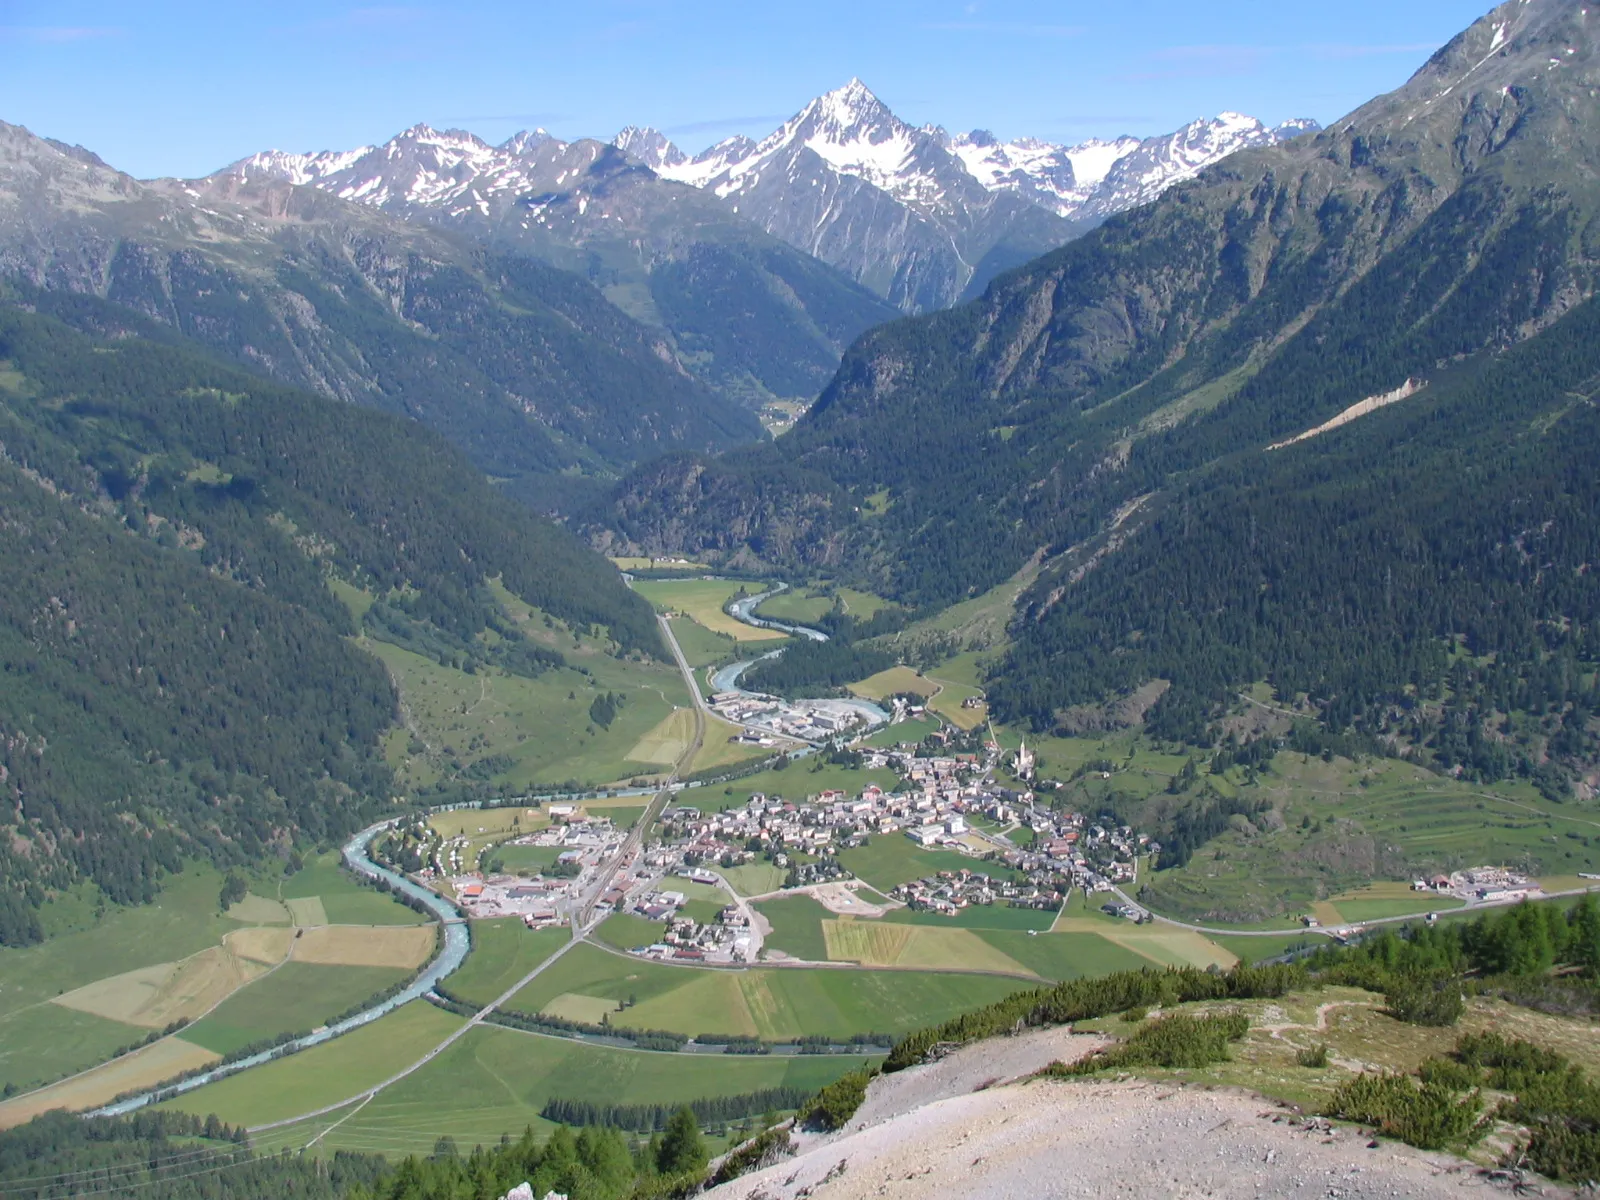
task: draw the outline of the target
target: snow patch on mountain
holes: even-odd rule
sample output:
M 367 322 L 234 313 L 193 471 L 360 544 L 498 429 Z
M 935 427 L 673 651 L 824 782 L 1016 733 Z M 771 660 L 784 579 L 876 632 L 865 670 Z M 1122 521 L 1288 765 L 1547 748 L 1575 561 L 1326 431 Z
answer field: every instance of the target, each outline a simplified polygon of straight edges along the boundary
M 797 150 L 808 150 L 839 175 L 861 179 L 922 212 L 936 211 L 953 197 L 950 165 L 989 193 L 1011 193 L 1063 217 L 1102 217 L 1147 201 L 1238 150 L 1270 144 L 1320 128 L 1316 122 L 1300 118 L 1271 129 L 1255 118 L 1232 112 L 1190 123 L 1173 134 L 1143 139 L 1125 136 L 1066 145 L 1026 137 L 1004 142 L 984 129 L 951 136 L 935 124 L 916 128 L 902 121 L 858 78 L 813 100 L 797 115 L 760 142 L 742 137 L 729 139 L 691 159 L 656 130 L 630 127 L 620 133 L 613 144 L 668 179 L 711 190 L 729 199 L 767 179 L 766 169 L 780 160 L 791 163 Z M 818 186 L 817 182 L 795 178 L 796 186 Z

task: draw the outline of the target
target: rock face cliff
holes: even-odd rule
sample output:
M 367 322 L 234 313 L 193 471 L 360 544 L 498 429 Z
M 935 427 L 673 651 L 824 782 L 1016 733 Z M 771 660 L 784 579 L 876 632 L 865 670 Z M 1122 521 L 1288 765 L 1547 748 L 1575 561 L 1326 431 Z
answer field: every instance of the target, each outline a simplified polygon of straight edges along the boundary
M 726 448 L 762 436 L 754 415 L 710 390 L 681 367 L 665 334 L 628 318 L 587 281 L 524 256 L 501 255 L 287 181 L 234 173 L 197 184 L 135 181 L 84 150 L 58 145 L 16 126 L 0 126 L 0 272 L 69 306 L 74 296 L 109 302 L 103 321 L 142 320 L 189 337 L 283 382 L 414 417 L 459 442 L 485 471 L 540 492 L 564 476 L 606 475 L 665 450 Z
M 997 273 L 1063 243 L 1113 213 L 1141 204 L 1239 149 L 1270 144 L 1316 127 L 1305 120 L 1270 129 L 1252 118 L 1229 113 L 1160 137 L 1091 142 L 1069 147 L 1026 138 L 1007 143 L 982 130 L 952 136 L 939 126 L 914 127 L 901 120 L 858 79 L 819 97 L 761 142 L 732 138 L 690 159 L 655 130 L 629 127 L 614 140 L 621 149 L 662 176 L 707 190 L 790 244 L 833 264 L 907 312 L 933 311 L 981 290 Z
M 1203 738 L 1209 716 L 1239 685 L 1270 678 L 1284 695 L 1311 694 L 1337 729 L 1366 728 L 1436 746 L 1440 763 L 1491 773 L 1509 768 L 1429 722 L 1404 732 L 1407 689 L 1443 688 L 1452 636 L 1488 648 L 1532 696 L 1551 656 L 1591 662 L 1587 623 L 1600 607 L 1589 573 L 1600 494 L 1586 462 L 1600 451 L 1595 412 L 1600 244 L 1600 63 L 1594 15 L 1578 0 L 1522 0 L 1503 5 L 1449 42 L 1406 84 L 1313 135 L 1237 154 L 1058 250 L 999 277 L 972 304 L 875 329 L 851 348 L 829 388 L 790 435 L 701 472 L 698 493 L 677 491 L 670 527 L 653 520 L 651 489 L 676 487 L 669 474 L 625 480 L 613 508 L 612 528 L 659 552 L 717 551 L 712 525 L 763 528 L 770 548 L 798 511 L 828 536 L 789 537 L 799 566 L 812 565 L 816 544 L 865 580 L 909 603 L 941 607 L 997 585 L 1037 554 L 1047 562 L 1011 627 L 1013 650 L 989 688 L 994 710 L 1053 729 L 1075 705 L 1105 703 L 1158 679 L 1173 684 L 1148 719 L 1167 736 Z M 1565 715 L 1510 753 L 1530 777 L 1544 769 L 1547 740 L 1582 777 L 1596 758 L 1584 686 L 1557 685 Z M 1479 729 L 1494 685 L 1487 678 L 1452 690 L 1459 728 Z M 819 478 L 843 495 L 822 507 Z
M 1179 468 L 1190 469 L 1221 454 L 1294 436 L 1370 396 L 1383 394 L 1471 353 L 1502 350 L 1544 329 L 1591 294 L 1600 257 L 1595 20 L 1577 0 L 1505 4 L 1450 41 L 1406 84 L 1315 134 L 1237 154 L 1075 241 L 997 278 L 976 302 L 874 330 L 854 345 L 811 413 L 760 460 L 818 473 L 863 499 L 884 491 L 883 503 L 839 515 L 859 556 L 879 554 L 885 575 L 902 583 L 921 572 L 918 542 L 953 568 L 945 599 L 998 582 L 1041 546 L 1092 531 L 1072 497 L 1087 498 L 1096 523 Z M 696 549 L 694 513 L 678 511 L 673 520 L 690 542 L 660 549 Z M 988 540 L 990 553 L 950 552 Z M 655 534 L 636 524 L 627 531 L 646 542 Z M 642 509 L 630 484 L 626 504 Z
M 587 138 L 567 143 L 536 129 L 491 146 L 468 132 L 417 125 L 376 146 L 302 154 L 267 151 L 242 159 L 197 185 L 208 189 L 267 181 L 300 184 L 406 222 L 465 235 L 503 252 L 526 254 L 585 276 L 627 314 L 656 329 L 683 368 L 719 392 L 753 409 L 775 399 L 810 401 L 831 375 L 845 346 L 868 327 L 897 315 L 895 310 L 835 269 L 762 230 L 716 196 L 659 177 L 617 147 Z

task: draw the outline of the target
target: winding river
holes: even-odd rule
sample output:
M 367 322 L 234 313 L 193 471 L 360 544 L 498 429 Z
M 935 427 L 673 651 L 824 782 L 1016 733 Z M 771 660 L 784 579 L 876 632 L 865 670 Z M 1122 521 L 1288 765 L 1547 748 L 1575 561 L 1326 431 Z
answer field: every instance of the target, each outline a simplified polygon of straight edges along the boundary
M 451 902 L 371 860 L 368 849 L 376 836 L 393 825 L 393 819 L 369 827 L 348 840 L 342 851 L 345 863 L 357 873 L 387 883 L 392 890 L 420 901 L 443 922 L 444 943 L 439 953 L 404 990 L 360 1013 L 269 1050 L 243 1058 L 149 1092 L 119 1101 L 88 1114 L 95 1117 L 120 1115 L 184 1093 L 281 1056 L 316 1045 L 368 1024 L 427 993 L 462 964 L 470 947 L 468 927 Z
M 420 902 L 441 921 L 445 936 L 439 953 L 404 990 L 357 1014 L 266 1051 L 220 1065 L 196 1075 L 107 1105 L 86 1114 L 92 1116 L 119 1116 L 174 1097 L 278 1058 L 322 1043 L 366 1025 L 428 993 L 462 965 L 470 948 L 468 926 L 456 908 L 446 899 L 374 861 L 369 852 L 373 839 L 396 823 L 393 817 L 356 833 L 342 848 L 343 861 L 356 873 L 386 884 L 391 890 Z M 728 610 L 736 619 L 759 628 L 773 629 L 817 641 L 828 641 L 828 635 L 819 630 L 753 616 L 753 610 L 762 602 L 786 589 L 787 584 L 779 583 L 763 593 L 734 601 Z M 713 674 L 710 683 L 713 692 L 738 691 L 738 678 L 755 663 L 781 655 L 782 649 L 725 667 Z M 888 723 L 889 715 L 871 702 L 852 699 L 818 702 L 852 707 L 877 723 Z M 613 795 L 654 795 L 655 788 L 618 790 Z M 569 798 L 555 795 L 536 797 L 540 800 Z M 695 787 L 711 781 L 697 781 L 683 786 Z
M 758 628 L 775 630 L 819 642 L 829 641 L 829 635 L 816 629 L 755 616 L 753 611 L 764 601 L 787 590 L 787 584 L 780 582 L 760 594 L 737 599 L 729 604 L 726 611 L 737 620 Z M 776 658 L 785 652 L 780 648 L 751 659 L 732 663 L 714 672 L 709 679 L 710 691 L 715 694 L 732 692 L 747 695 L 752 695 L 738 685 L 745 672 L 758 663 Z M 888 724 L 891 715 L 878 705 L 862 699 L 850 698 L 825 702 L 830 706 L 840 706 L 857 710 L 873 724 Z

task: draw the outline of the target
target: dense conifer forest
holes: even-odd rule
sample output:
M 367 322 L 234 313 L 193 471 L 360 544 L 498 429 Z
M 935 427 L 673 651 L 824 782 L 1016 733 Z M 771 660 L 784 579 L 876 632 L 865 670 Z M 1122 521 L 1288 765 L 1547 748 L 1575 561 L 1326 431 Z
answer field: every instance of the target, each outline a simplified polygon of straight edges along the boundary
M 488 587 L 496 579 L 518 598 L 579 629 L 608 631 L 620 654 L 664 655 L 649 607 L 623 587 L 610 566 L 565 533 L 493 491 L 454 447 L 410 422 L 270 384 L 180 346 L 130 338 L 100 342 L 51 319 L 15 309 L 0 310 L 0 641 L 0 826 L 0 944 L 26 943 L 42 935 L 35 912 L 49 890 L 89 878 L 115 903 L 145 902 L 185 856 L 201 853 L 223 863 L 256 861 L 285 838 L 329 839 L 356 827 L 386 802 L 393 787 L 377 741 L 397 717 L 395 693 L 382 666 L 345 640 L 357 626 L 329 585 L 334 579 L 378 597 L 365 623 L 368 633 L 440 655 L 477 653 L 489 628 L 496 665 L 530 675 L 561 663 L 560 654 L 527 641 L 505 620 Z

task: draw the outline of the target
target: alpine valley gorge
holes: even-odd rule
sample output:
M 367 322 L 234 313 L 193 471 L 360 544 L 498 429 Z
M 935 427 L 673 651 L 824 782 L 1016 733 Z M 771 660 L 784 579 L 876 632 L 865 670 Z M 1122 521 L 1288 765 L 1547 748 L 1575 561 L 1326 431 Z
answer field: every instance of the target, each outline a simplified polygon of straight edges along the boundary
M 263 149 L 198 179 L 134 179 L 89 150 L 0 122 L 0 1197 L 282 1197 L 335 1200 L 1137 1194 L 1287 1195 L 1338 1174 L 1339 1195 L 1446 1195 L 1469 1183 L 1578 1195 L 1600 1167 L 1600 307 L 1600 19 L 1581 0 L 1509 0 L 1440 47 L 1403 85 L 1324 126 L 1223 113 L 1160 136 L 1053 141 L 906 123 L 858 79 L 814 99 L 763 139 L 735 136 L 692 155 L 649 126 L 568 142 L 535 128 L 498 143 L 418 123 L 380 144 L 305 153 Z

